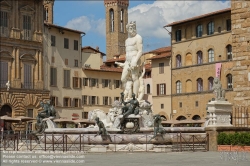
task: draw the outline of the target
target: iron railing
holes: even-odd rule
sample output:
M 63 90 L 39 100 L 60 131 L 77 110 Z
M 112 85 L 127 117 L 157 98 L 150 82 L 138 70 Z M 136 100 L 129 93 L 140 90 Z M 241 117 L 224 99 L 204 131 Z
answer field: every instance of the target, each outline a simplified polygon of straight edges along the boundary
M 137 139 L 132 142 L 123 139 L 121 135 L 112 134 L 108 136 L 98 136 L 98 139 L 94 139 L 94 134 L 67 134 L 63 133 L 59 134 L 44 134 L 38 137 L 32 134 L 22 133 L 9 134 L 5 133 L 1 133 L 0 148 L 2 150 L 9 151 L 32 151 L 36 150 L 43 151 L 61 151 L 65 152 L 70 151 L 97 152 L 163 152 L 171 152 L 176 151 L 180 152 L 185 151 L 208 151 L 208 134 L 204 133 L 167 133 L 162 136 L 158 136 L 153 140 L 150 139 L 154 136 L 151 134 L 136 135 Z
M 235 107 L 233 108 L 232 117 L 232 122 L 233 126 L 238 127 L 250 127 L 250 109 L 249 107 L 245 107 L 241 106 L 239 107 Z

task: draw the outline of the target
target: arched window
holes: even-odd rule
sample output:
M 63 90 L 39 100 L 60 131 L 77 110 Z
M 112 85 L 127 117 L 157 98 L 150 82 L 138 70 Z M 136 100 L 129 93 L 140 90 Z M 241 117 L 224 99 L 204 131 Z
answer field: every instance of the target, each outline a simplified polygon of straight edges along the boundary
M 196 28 L 196 37 L 202 37 L 202 25 L 198 25 Z
M 176 58 L 176 67 L 181 67 L 182 65 L 182 61 L 181 63 L 182 59 L 181 61 L 181 55 L 177 55 Z
M 214 22 L 209 22 L 207 25 L 207 35 L 210 35 L 214 33 Z
M 198 78 L 197 81 L 197 91 L 203 91 L 203 80 L 200 78 Z
M 200 120 L 202 118 L 198 115 L 194 115 L 192 118 L 192 120 Z
M 227 45 L 226 49 L 227 53 L 227 58 L 228 60 L 232 60 L 232 46 L 231 45 Z
M 197 54 L 197 64 L 202 64 L 203 62 L 202 51 L 198 51 Z
M 179 116 L 175 119 L 178 120 L 186 120 L 186 117 L 184 116 Z
M 182 93 L 182 85 L 180 81 L 177 81 L 176 84 L 176 93 Z
M 227 87 L 228 89 L 232 89 L 233 88 L 232 75 L 233 74 L 229 74 L 225 77 L 227 77 Z
M 114 10 L 112 9 L 110 9 L 109 13 L 110 11 L 110 31 L 113 32 L 114 32 Z
M 212 90 L 214 78 L 213 77 L 209 77 L 208 80 L 208 90 Z
M 121 27 L 120 31 L 123 32 L 124 32 L 124 10 L 122 9 L 120 13 L 121 18 L 120 19 L 120 27 L 121 25 L 120 29 Z
M 147 84 L 147 94 L 150 94 L 150 84 Z
M 213 62 L 214 60 L 214 50 L 213 49 L 209 49 L 208 52 L 208 58 L 209 62 Z

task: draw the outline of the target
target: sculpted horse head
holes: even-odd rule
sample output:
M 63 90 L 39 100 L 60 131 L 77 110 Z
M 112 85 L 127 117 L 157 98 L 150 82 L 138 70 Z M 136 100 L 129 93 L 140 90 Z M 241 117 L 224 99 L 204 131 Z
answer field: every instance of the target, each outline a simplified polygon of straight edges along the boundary
M 94 109 L 96 110 L 90 111 L 90 115 L 89 119 L 91 120 L 95 120 L 96 116 L 97 117 L 101 120 L 99 121 L 102 121 L 106 119 L 106 115 L 105 112 L 99 109 Z

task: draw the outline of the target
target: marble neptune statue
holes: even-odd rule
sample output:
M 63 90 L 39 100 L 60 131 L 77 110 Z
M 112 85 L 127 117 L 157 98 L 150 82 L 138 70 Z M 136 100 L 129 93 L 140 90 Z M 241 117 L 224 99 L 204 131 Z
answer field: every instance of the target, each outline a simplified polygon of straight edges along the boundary
M 126 50 L 126 60 L 124 64 L 122 64 L 117 62 L 115 63 L 119 65 L 124 68 L 123 69 L 121 79 L 123 86 L 125 90 L 125 94 L 128 94 L 127 100 L 131 98 L 133 96 L 129 96 L 133 93 L 135 94 L 136 98 L 138 98 L 138 96 L 144 96 L 140 94 L 139 95 L 140 84 L 143 84 L 141 83 L 140 82 L 139 77 L 141 77 L 141 72 L 142 66 L 140 60 L 141 55 L 142 57 L 142 51 L 143 45 L 142 38 L 136 31 L 136 22 L 130 22 L 130 23 L 126 25 L 126 29 L 128 32 L 128 37 L 125 42 Z

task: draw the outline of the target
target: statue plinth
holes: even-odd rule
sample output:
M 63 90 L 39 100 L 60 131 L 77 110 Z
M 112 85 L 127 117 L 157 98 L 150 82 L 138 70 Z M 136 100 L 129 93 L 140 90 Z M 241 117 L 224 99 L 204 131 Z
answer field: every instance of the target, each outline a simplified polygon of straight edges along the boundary
M 230 102 L 226 101 L 210 101 L 207 105 L 207 111 L 208 113 L 207 118 L 209 119 L 208 126 L 209 127 L 222 127 L 224 126 L 229 127 L 227 126 L 232 126 L 231 122 L 232 104 Z

